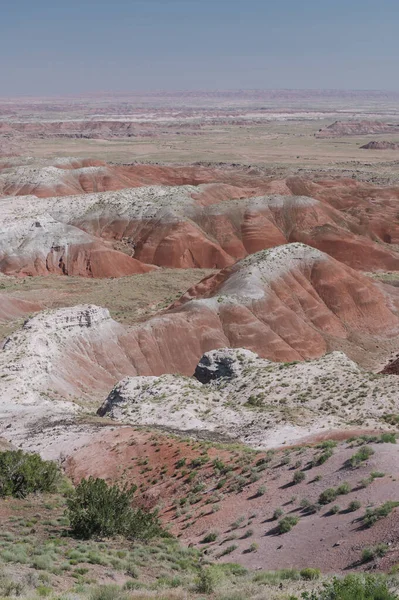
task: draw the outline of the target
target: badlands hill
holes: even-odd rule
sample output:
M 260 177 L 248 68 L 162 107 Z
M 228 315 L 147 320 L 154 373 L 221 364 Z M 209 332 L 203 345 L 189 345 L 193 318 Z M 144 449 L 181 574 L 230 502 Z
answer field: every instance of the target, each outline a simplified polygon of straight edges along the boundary
M 399 239 L 397 213 L 398 187 L 382 188 L 346 179 L 314 181 L 296 177 L 278 180 L 231 169 L 214 169 L 203 167 L 163 167 L 144 165 L 117 167 L 88 160 L 82 162 L 66 159 L 45 167 L 8 166 L 1 171 L 0 180 L 3 231 L 0 235 L 0 270 L 6 274 L 29 275 L 61 274 L 94 277 L 119 276 L 148 271 L 155 266 L 185 268 L 223 268 L 253 252 L 289 242 L 302 242 L 326 252 L 351 267 L 363 270 L 399 270 L 399 255 L 395 247 Z
M 399 143 L 397 142 L 381 141 L 370 141 L 370 142 L 360 147 L 360 149 L 373 150 L 398 150 L 399 148 Z
M 392 133 L 397 133 L 399 130 L 399 125 L 379 121 L 365 120 L 353 120 L 351 121 L 336 121 L 330 125 L 319 130 L 315 135 L 316 137 L 323 138 L 339 137 L 361 135 Z
M 374 351 L 378 357 L 388 354 L 395 343 L 399 332 L 396 297 L 382 290 L 370 279 L 315 249 L 296 243 L 256 253 L 196 285 L 165 312 L 127 329 L 110 318 L 107 310 L 92 306 L 71 308 L 41 313 L 27 321 L 23 327 L 8 338 L 0 355 L 2 386 L 2 413 L 4 419 L 19 407 L 23 429 L 22 413 L 36 419 L 38 410 L 75 414 L 81 403 L 98 408 L 114 384 L 127 376 L 155 376 L 174 373 L 191 376 L 203 354 L 213 349 L 228 347 L 245 348 L 271 361 L 299 361 L 316 359 L 333 350 L 345 350 L 346 354 L 367 363 L 369 353 Z M 383 403 L 377 411 L 364 407 L 363 419 L 377 420 L 390 409 L 391 388 L 397 380 L 388 378 Z M 293 406 L 300 400 L 306 378 L 327 368 L 328 361 L 324 367 L 306 363 L 305 374 L 295 376 Z M 161 395 L 163 401 L 170 383 L 178 407 L 181 395 L 195 397 L 199 385 L 194 381 L 180 393 L 180 380 L 175 384 L 172 377 L 165 387 L 162 381 L 154 384 L 165 388 Z M 337 372 L 357 370 L 355 365 L 340 366 L 340 358 L 333 355 L 330 370 L 334 389 L 328 397 L 330 402 L 337 393 Z M 364 388 L 357 375 L 355 385 L 348 376 L 348 389 Z M 279 373 L 280 366 L 260 363 L 267 373 L 269 367 Z M 365 396 L 371 400 L 374 393 L 373 384 Z M 184 429 L 182 419 L 176 419 L 175 427 Z M 355 411 L 349 421 L 357 419 Z M 200 412 L 209 408 L 199 405 Z M 143 379 L 139 384 L 149 388 Z M 104 412 L 112 409 L 112 402 L 107 407 Z M 220 406 L 226 401 L 220 396 Z M 155 380 L 149 379 L 150 389 Z
M 38 303 L 27 301 L 8 294 L 0 294 L 0 321 L 14 320 L 39 311 L 41 307 Z

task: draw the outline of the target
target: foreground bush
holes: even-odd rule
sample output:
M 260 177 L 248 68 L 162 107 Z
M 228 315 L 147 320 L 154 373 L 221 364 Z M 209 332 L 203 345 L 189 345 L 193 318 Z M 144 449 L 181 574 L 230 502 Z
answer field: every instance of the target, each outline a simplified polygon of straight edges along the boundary
M 389 590 L 387 582 L 383 576 L 350 574 L 342 579 L 338 578 L 334 578 L 332 582 L 324 585 L 323 589 L 318 591 L 314 591 L 310 593 L 304 592 L 301 597 L 304 600 L 399 600 L 398 596 Z
M 58 467 L 54 462 L 42 460 L 38 454 L 31 454 L 25 453 L 21 450 L 11 451 L 0 452 L 0 497 L 11 496 L 19 498 L 25 498 L 29 493 L 40 492 L 54 492 L 60 479 L 60 473 Z
M 67 514 L 73 534 L 79 537 L 87 539 L 96 536 L 105 536 L 122 535 L 127 538 L 138 539 L 147 539 L 159 535 L 162 531 L 158 519 L 154 513 L 145 511 L 139 508 L 134 509 L 131 505 L 133 496 L 137 488 L 133 486 L 127 489 L 120 490 L 117 485 L 110 486 L 102 479 L 90 477 L 81 481 L 67 501 Z

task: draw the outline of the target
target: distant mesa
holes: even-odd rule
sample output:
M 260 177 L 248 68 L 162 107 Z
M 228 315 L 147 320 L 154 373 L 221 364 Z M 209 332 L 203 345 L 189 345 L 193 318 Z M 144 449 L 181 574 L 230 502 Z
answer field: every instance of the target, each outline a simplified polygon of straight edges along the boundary
M 315 135 L 316 137 L 321 138 L 339 137 L 376 134 L 399 133 L 399 124 L 395 124 L 378 121 L 366 120 L 353 120 L 349 121 L 336 121 L 330 125 L 319 130 Z
M 360 149 L 371 150 L 399 150 L 399 142 L 379 141 L 370 141 L 370 142 L 360 147 Z

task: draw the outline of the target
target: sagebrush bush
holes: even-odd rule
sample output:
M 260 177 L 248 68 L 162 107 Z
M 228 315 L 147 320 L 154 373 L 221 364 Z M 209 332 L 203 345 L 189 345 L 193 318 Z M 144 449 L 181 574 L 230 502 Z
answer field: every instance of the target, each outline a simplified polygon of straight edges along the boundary
M 354 512 L 358 510 L 361 506 L 361 502 L 357 500 L 353 500 L 355 501 L 350 502 L 348 506 L 348 511 L 350 512 Z
M 0 452 L 0 497 L 12 496 L 19 498 L 25 498 L 29 493 L 40 492 L 54 492 L 60 479 L 60 472 L 55 462 L 42 460 L 38 454 L 32 454 L 26 453 L 21 450 L 9 450 L 11 451 Z
M 333 501 L 337 498 L 337 493 L 335 489 L 333 488 L 328 488 L 321 493 L 318 500 L 319 504 L 324 505 L 329 503 Z
M 296 525 L 299 521 L 299 518 L 294 516 L 287 516 L 285 517 L 279 521 L 278 529 L 280 534 L 283 534 L 288 532 L 291 531 L 292 527 Z
M 310 568 L 305 568 L 300 571 L 300 575 L 302 579 L 307 580 L 315 580 L 319 578 L 321 573 L 320 569 L 314 568 L 312 568 L 308 567 Z
M 131 502 L 137 486 L 121 489 L 116 485 L 110 486 L 102 479 L 90 477 L 81 481 L 67 500 L 67 514 L 73 534 L 79 537 L 88 539 L 94 536 L 105 536 L 122 535 L 128 538 L 137 539 L 147 539 L 161 533 L 161 529 L 158 519 L 154 513 L 145 511 L 139 508 L 132 508 Z
M 324 585 L 323 589 L 309 593 L 307 592 L 302 593 L 301 597 L 306 600 L 398 600 L 398 596 L 389 590 L 387 579 L 383 576 L 377 575 L 350 574 L 342 578 L 334 578 L 332 582 Z
M 374 523 L 383 518 L 387 517 L 392 511 L 395 507 L 399 506 L 399 501 L 388 501 L 378 507 L 374 508 L 370 508 L 366 510 L 366 513 L 363 518 L 364 523 L 366 527 L 371 527 Z
M 89 596 L 89 600 L 128 600 L 129 597 L 127 593 L 123 591 L 116 585 L 110 584 L 112 585 L 102 585 L 96 588 L 91 591 Z
M 381 435 L 378 441 L 381 443 L 391 443 L 396 444 L 396 434 L 394 433 L 386 432 L 382 434 Z
M 306 476 L 304 472 L 299 470 L 295 472 L 293 478 L 293 482 L 294 484 L 298 484 L 305 480 Z
M 213 571 L 209 567 L 207 568 L 201 567 L 199 573 L 197 582 L 196 591 L 202 594 L 210 594 L 214 591 L 215 583 L 215 575 Z
M 352 455 L 352 456 L 349 460 L 349 462 L 352 467 L 356 467 L 358 466 L 363 462 L 367 460 L 375 453 L 373 449 L 368 446 L 364 446 L 359 449 L 359 451 Z
M 384 557 L 388 550 L 388 548 L 387 544 L 381 543 L 373 547 L 369 548 L 365 548 L 362 553 L 362 562 L 367 562 L 372 560 L 375 558 L 379 558 Z
M 201 543 L 205 543 L 204 544 L 213 542 L 217 539 L 218 535 L 218 533 L 216 532 L 209 532 L 201 541 Z

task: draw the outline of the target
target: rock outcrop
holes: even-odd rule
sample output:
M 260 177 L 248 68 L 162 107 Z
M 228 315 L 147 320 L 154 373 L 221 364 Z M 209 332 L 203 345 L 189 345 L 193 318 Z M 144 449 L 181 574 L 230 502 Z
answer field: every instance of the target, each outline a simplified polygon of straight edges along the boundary
M 115 386 L 97 413 L 101 416 L 107 415 L 119 421 L 137 426 L 150 425 L 184 433 L 189 432 L 210 439 L 232 439 L 259 448 L 294 442 L 303 437 L 310 431 L 315 435 L 324 431 L 327 413 L 329 426 L 345 429 L 352 423 L 377 427 L 385 423 L 384 416 L 398 397 L 395 376 L 376 378 L 361 369 L 342 353 L 335 352 L 320 359 L 303 363 L 277 364 L 266 360 L 245 349 L 222 349 L 204 354 L 195 372 L 206 385 L 195 379 L 173 375 L 125 378 Z

